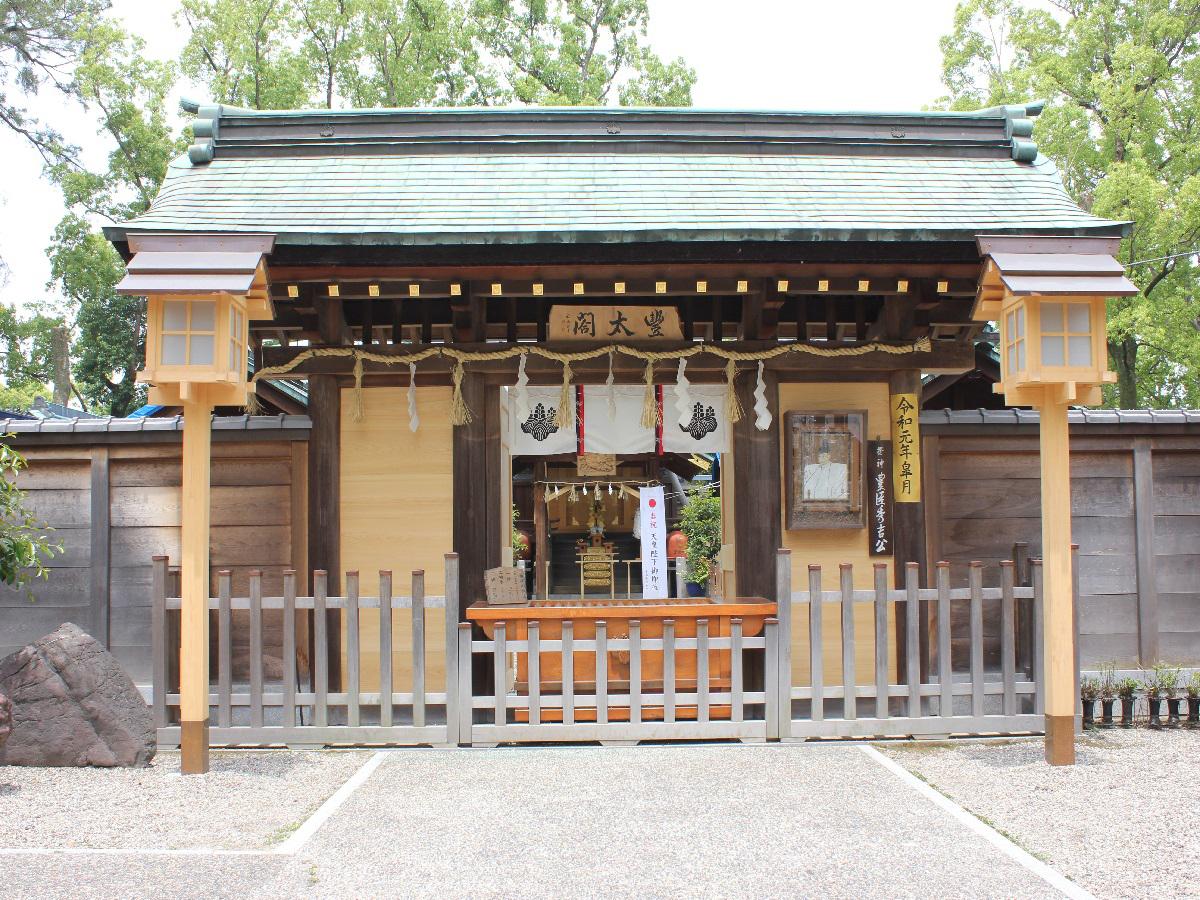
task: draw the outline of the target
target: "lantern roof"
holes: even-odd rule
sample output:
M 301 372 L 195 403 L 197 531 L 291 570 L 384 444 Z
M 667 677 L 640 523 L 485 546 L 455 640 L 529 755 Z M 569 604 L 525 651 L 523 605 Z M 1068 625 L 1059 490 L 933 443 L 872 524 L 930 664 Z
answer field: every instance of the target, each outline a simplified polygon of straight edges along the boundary
M 1119 249 L 1120 237 L 1053 237 L 1033 235 L 982 235 L 976 240 L 985 263 L 979 285 L 973 318 L 993 321 L 1003 296 L 1079 296 L 1102 297 L 1130 296 L 1139 293 L 1138 288 L 1124 275 L 1124 268 L 1114 255 Z
M 117 243 L 144 232 L 273 233 L 279 245 L 427 245 L 622 243 L 677 241 L 974 241 L 977 234 L 1013 232 L 1061 235 L 1122 235 L 1127 226 L 1086 214 L 1070 199 L 1053 164 L 1039 154 L 1030 134 L 1041 104 L 999 107 L 973 112 L 795 112 L 606 108 L 445 109 L 256 111 L 185 103 L 195 114 L 196 144 L 171 164 L 160 194 L 144 215 L 104 230 Z

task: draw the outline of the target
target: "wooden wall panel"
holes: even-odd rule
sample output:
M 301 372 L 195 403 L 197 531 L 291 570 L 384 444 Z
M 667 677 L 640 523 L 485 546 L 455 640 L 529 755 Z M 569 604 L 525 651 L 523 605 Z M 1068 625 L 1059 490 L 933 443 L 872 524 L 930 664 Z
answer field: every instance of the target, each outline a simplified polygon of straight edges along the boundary
M 90 521 L 91 458 L 39 461 L 36 453 L 25 453 L 30 466 L 17 474 L 16 483 L 25 493 L 25 504 L 33 514 L 53 530 L 49 535 L 50 542 L 62 545 L 63 552 L 48 561 L 48 578 L 34 580 L 22 591 L 0 586 L 0 658 L 70 621 L 92 633 L 102 621 L 93 603 L 89 567 L 92 555 Z
M 869 556 L 868 529 L 790 531 L 786 529 L 786 510 L 783 510 L 783 546 L 791 550 L 793 591 L 807 590 L 809 564 L 821 565 L 825 590 L 837 589 L 840 563 L 852 563 L 856 588 L 865 589 L 873 586 L 873 565 L 877 562 L 888 563 L 890 583 L 891 558 Z M 881 382 L 848 382 L 844 383 L 780 383 L 779 388 L 779 416 L 795 410 L 867 410 L 867 440 L 891 440 L 888 385 Z M 873 681 L 874 651 L 874 614 L 868 604 L 855 604 L 856 671 L 864 684 Z M 807 605 L 793 605 L 793 669 L 799 685 L 809 683 Z M 840 621 L 829 615 L 827 606 L 823 641 L 827 684 L 841 684 Z M 786 455 L 783 443 L 786 439 L 781 426 L 781 500 L 785 497 Z M 889 628 L 889 660 L 895 661 L 895 629 Z
M 451 389 L 447 387 L 419 387 L 418 392 L 419 430 L 414 434 L 408 427 L 406 388 L 376 387 L 363 390 L 364 417 L 356 422 L 351 414 L 353 399 L 348 389 L 342 396 L 340 505 L 341 525 L 340 555 L 344 570 L 360 572 L 362 595 L 376 595 L 380 569 L 392 570 L 394 594 L 408 595 L 412 570 L 424 569 L 427 596 L 444 594 L 444 556 L 453 546 Z M 362 671 L 378 678 L 378 613 L 363 614 L 360 641 L 363 650 Z M 411 641 L 406 615 L 394 612 L 394 666 L 411 666 Z M 442 670 L 443 645 L 440 607 L 434 615 L 427 615 L 427 658 Z M 444 690 L 442 682 L 427 680 L 430 690 Z
M 94 447 L 82 446 L 29 447 L 24 450 L 31 466 L 19 475 L 19 483 L 28 493 L 30 507 L 56 529 L 51 538 L 64 545 L 64 553 L 51 561 L 51 578 L 32 587 L 36 602 L 30 605 L 23 593 L 0 591 L 0 654 L 7 653 L 70 620 L 108 639 L 111 648 L 134 679 L 142 683 L 150 679 L 150 558 L 164 552 L 178 565 L 181 456 L 179 444 L 135 444 Z M 284 568 L 294 563 L 291 484 L 292 454 L 291 441 L 265 440 L 214 444 L 213 450 L 212 587 L 215 594 L 218 569 L 231 568 L 235 592 L 245 595 L 250 569 L 264 569 L 264 591 L 278 595 Z M 281 671 L 279 613 L 264 615 L 265 659 L 268 673 Z M 108 518 L 107 535 L 92 536 L 91 525 L 97 512 L 90 500 L 94 457 L 100 470 L 99 484 L 108 484 L 108 502 L 99 508 Z M 235 677 L 245 677 L 248 661 L 247 624 L 238 618 L 234 635 Z M 108 553 L 109 564 L 98 585 L 91 567 L 98 551 Z M 103 602 L 104 610 L 95 609 L 97 599 Z

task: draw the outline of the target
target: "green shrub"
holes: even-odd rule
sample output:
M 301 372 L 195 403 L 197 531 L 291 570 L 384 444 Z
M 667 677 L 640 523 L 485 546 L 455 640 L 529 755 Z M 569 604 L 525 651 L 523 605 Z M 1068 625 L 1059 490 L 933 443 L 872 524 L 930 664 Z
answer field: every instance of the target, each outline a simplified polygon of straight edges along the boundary
M 721 501 L 707 486 L 689 489 L 687 500 L 681 510 L 680 529 L 687 538 L 687 552 L 688 580 L 694 583 L 704 583 L 708 578 L 711 570 L 715 568 L 714 562 L 721 549 L 722 538 L 721 525 Z

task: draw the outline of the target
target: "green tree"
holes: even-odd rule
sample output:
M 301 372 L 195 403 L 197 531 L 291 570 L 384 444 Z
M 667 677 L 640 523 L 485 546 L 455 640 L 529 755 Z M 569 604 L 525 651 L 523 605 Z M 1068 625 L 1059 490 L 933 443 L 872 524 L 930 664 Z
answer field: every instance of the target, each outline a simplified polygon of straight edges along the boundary
M 521 103 L 555 105 L 608 105 L 615 89 L 622 104 L 689 106 L 696 73 L 681 60 L 665 64 L 644 45 L 649 21 L 648 0 L 474 0 L 472 6 L 476 37 L 487 53 L 499 61 L 507 95 Z
M 299 46 L 299 32 L 295 20 L 292 0 L 182 0 L 179 18 L 190 34 L 180 59 L 183 74 L 206 85 L 214 102 L 255 109 L 294 108 L 309 105 L 313 83 Z
M 0 123 L 29 141 L 48 164 L 60 163 L 64 158 L 74 159 L 77 149 L 64 142 L 62 135 L 47 123 L 40 121 L 26 105 L 47 87 L 69 94 L 73 89 L 72 72 L 80 56 L 89 47 L 92 31 L 109 7 L 109 0 L 0 0 Z
M 964 0 L 957 8 L 952 31 L 942 38 L 943 76 L 950 93 L 942 103 L 958 110 L 1045 97 L 1050 102 L 1037 123 L 1036 136 L 1042 151 L 1056 162 L 1068 190 L 1081 206 L 1099 216 L 1133 222 L 1133 230 L 1120 252 L 1142 294 L 1109 303 L 1109 356 L 1120 381 L 1106 399 L 1125 407 L 1200 403 L 1200 307 L 1197 300 L 1196 249 L 1200 247 L 1200 8 L 1198 0 L 1056 0 L 1050 10 L 1025 6 L 1017 0 Z
M 53 376 L 52 348 L 52 329 L 62 323 L 60 318 L 40 311 L 24 317 L 15 307 L 0 304 L 0 376 L 4 380 L 0 391 L 0 408 L 17 411 L 26 411 L 38 397 L 50 398 L 47 384 Z
M 25 496 L 16 483 L 16 476 L 27 464 L 20 453 L 4 442 L 0 442 L 0 582 L 13 587 L 26 587 L 31 579 L 48 577 L 44 562 L 62 551 L 61 545 L 52 544 L 49 537 L 50 530 L 25 507 Z
M 136 373 L 144 357 L 146 325 L 146 304 L 144 298 L 118 295 L 114 288 L 124 274 L 123 262 L 106 238 L 83 218 L 69 213 L 57 226 L 50 252 L 52 275 L 75 307 L 79 337 L 75 346 L 74 376 L 77 388 L 89 407 L 114 416 L 124 416 L 145 402 L 146 389 L 136 383 Z
M 176 75 L 174 67 L 146 58 L 142 41 L 125 33 L 116 23 L 108 20 L 97 24 L 74 69 L 71 91 L 94 117 L 99 130 L 111 147 L 102 167 L 92 169 L 60 162 L 47 165 L 48 175 L 61 187 L 69 212 L 59 224 L 49 249 L 52 277 L 71 305 L 77 336 L 74 373 L 79 392 L 90 407 L 114 415 L 125 415 L 144 401 L 145 391 L 135 384 L 136 371 L 143 357 L 145 336 L 145 299 L 117 296 L 115 288 L 125 272 L 120 257 L 92 223 L 97 220 L 115 222 L 131 218 L 147 208 L 162 184 L 169 160 L 184 148 L 186 141 L 174 134 L 165 105 Z

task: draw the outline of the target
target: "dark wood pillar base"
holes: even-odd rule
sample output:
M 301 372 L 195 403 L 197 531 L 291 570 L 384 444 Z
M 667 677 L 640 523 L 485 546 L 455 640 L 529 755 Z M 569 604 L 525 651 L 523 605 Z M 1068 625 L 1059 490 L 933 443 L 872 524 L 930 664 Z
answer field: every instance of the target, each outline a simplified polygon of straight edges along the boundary
M 181 774 L 206 774 L 209 770 L 209 719 L 198 721 L 181 721 Z
M 1075 749 L 1075 716 L 1057 716 L 1046 714 L 1045 719 L 1045 756 L 1047 763 L 1053 766 L 1074 765 L 1076 760 Z

